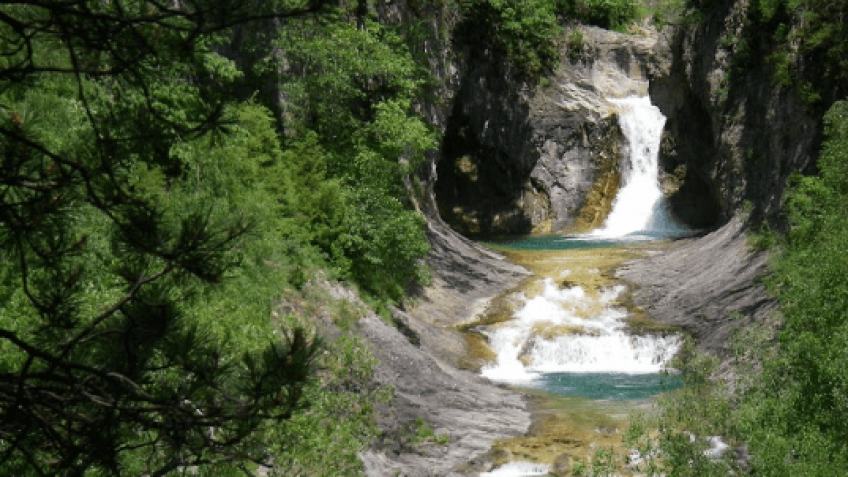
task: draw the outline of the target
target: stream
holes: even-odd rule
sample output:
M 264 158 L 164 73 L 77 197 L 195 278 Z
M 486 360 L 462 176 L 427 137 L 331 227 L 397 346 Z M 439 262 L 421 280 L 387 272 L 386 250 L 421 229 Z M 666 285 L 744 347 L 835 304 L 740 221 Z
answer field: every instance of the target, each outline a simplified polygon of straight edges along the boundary
M 625 261 L 640 256 L 641 250 L 654 241 L 685 235 L 689 232 L 672 219 L 663 200 L 658 179 L 658 152 L 665 118 L 646 96 L 611 100 L 619 109 L 620 126 L 628 141 L 628 165 L 622 169 L 622 184 L 604 226 L 587 234 L 572 236 L 532 236 L 489 244 L 515 262 L 531 270 L 534 275 L 489 303 L 488 312 L 472 330 L 484 336 L 495 358 L 479 371 L 490 380 L 565 397 L 570 407 L 588 406 L 588 412 L 607 417 L 646 402 L 649 397 L 681 386 L 680 378 L 666 366 L 683 343 L 679 334 L 652 322 L 631 305 L 627 286 L 614 278 L 614 269 Z M 484 476 L 503 476 L 546 475 L 549 465 L 519 461 L 509 463 Z M 588 423 L 586 429 L 575 427 L 567 432 L 576 445 L 569 452 L 589 456 L 587 448 L 595 448 L 597 441 L 591 434 L 604 427 Z M 543 437 L 562 424 L 549 424 L 545 430 L 535 432 Z M 533 455 L 538 462 L 551 461 L 551 455 Z M 613 403 L 613 411 L 597 410 L 606 403 Z M 620 419 L 608 427 L 619 433 Z M 514 449 L 519 449 L 521 439 L 517 439 Z

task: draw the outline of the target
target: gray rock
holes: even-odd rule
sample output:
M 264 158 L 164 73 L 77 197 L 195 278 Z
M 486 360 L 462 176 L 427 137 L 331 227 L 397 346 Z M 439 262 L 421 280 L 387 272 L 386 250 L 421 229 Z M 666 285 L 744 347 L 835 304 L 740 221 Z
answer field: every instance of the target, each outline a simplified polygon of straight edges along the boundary
M 386 437 L 391 445 L 402 426 L 420 416 L 434 427 L 451 436 L 451 442 L 444 446 L 426 446 L 426 452 L 403 445 L 373 448 L 360 454 L 367 476 L 391 476 L 398 469 L 406 476 L 438 476 L 461 475 L 455 468 L 487 452 L 494 440 L 524 434 L 531 423 L 522 396 L 495 386 L 472 373 L 455 369 L 438 360 L 410 343 L 395 329 L 375 316 L 369 316 L 359 321 L 362 332 L 371 345 L 372 351 L 380 360 L 375 373 L 375 382 L 380 385 L 389 384 L 395 387 L 395 396 L 390 409 L 385 409 L 380 424 Z
M 726 358 L 729 335 L 738 327 L 744 327 L 753 322 L 763 322 L 775 307 L 775 301 L 768 297 L 758 279 L 766 272 L 767 253 L 753 253 L 748 246 L 744 222 L 737 217 L 723 227 L 703 237 L 680 241 L 679 245 L 668 251 L 660 252 L 653 256 L 628 263 L 617 271 L 617 276 L 635 285 L 634 297 L 636 304 L 646 309 L 651 317 L 669 325 L 679 326 L 693 335 L 701 350 Z
M 571 475 L 571 471 L 573 463 L 573 458 L 569 453 L 564 453 L 557 456 L 551 468 L 550 473 L 555 476 L 559 477 L 563 477 Z
M 560 66 L 537 87 L 515 81 L 490 52 L 469 57 L 447 121 L 444 143 L 433 180 L 441 214 L 457 230 L 473 234 L 545 232 L 565 229 L 573 225 L 591 190 L 602 174 L 619 161 L 624 139 L 618 126 L 615 108 L 606 99 L 648 94 L 648 79 L 670 69 L 671 51 L 654 36 L 624 35 L 596 28 L 574 27 L 581 30 L 585 43 L 581 57 L 572 59 L 563 48 Z
M 682 164 L 686 166 L 686 181 L 672 200 L 675 213 L 699 227 L 728 222 L 745 200 L 752 203 L 754 220 L 780 214 L 784 189 L 789 175 L 799 172 L 810 172 L 821 140 L 821 111 L 833 102 L 836 91 L 821 91 L 822 99 L 816 109 L 805 105 L 793 88 L 787 88 L 774 78 L 774 65 L 763 51 L 740 52 L 751 45 L 740 45 L 744 30 L 750 27 L 750 0 L 730 0 L 705 13 L 703 21 L 685 28 L 671 29 L 665 39 L 672 46 L 673 62 L 667 73 L 652 79 L 650 91 L 652 99 L 668 118 L 661 160 L 666 171 L 672 171 Z M 746 54 L 745 64 L 733 64 Z

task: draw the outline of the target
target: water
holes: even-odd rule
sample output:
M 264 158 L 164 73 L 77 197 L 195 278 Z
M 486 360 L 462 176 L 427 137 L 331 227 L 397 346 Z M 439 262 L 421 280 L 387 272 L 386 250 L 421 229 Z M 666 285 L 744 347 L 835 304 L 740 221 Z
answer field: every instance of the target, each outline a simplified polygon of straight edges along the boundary
M 631 336 L 624 331 L 627 311 L 613 304 L 626 288 L 621 285 L 604 289 L 594 297 L 579 286 L 561 288 L 550 278 L 545 278 L 543 292 L 531 299 L 518 294 L 514 299 L 523 303 L 512 320 L 484 330 L 489 339 L 489 344 L 498 356 L 496 362 L 482 369 L 480 374 L 494 380 L 535 387 L 549 373 L 589 373 L 660 374 L 680 345 L 680 339 L 676 335 L 664 336 Z M 568 389 L 562 388 L 562 394 L 574 394 Z
M 548 475 L 550 469 L 550 465 L 525 462 L 510 462 L 490 472 L 480 474 L 480 477 L 514 477 L 537 476 L 541 476 Z
M 667 364 L 680 347 L 681 341 L 677 335 L 630 336 L 626 330 L 627 311 L 616 304 L 617 300 L 625 290 L 624 286 L 607 287 L 596 293 L 589 293 L 580 286 L 561 288 L 552 278 L 545 278 L 542 293 L 531 298 L 518 294 L 512 298 L 519 306 L 513 320 L 481 330 L 488 335 L 490 347 L 498 354 L 496 362 L 482 369 L 481 374 L 494 380 L 543 389 L 561 394 L 582 396 L 594 399 L 642 399 L 680 385 L 680 380 L 664 371 Z M 613 101 L 620 109 L 620 124 L 629 144 L 629 165 L 623 172 L 624 182 L 613 204 L 612 210 L 603 227 L 583 236 L 559 237 L 534 237 L 501 244 L 507 247 L 526 250 L 566 250 L 610 247 L 632 242 L 684 235 L 687 231 L 670 217 L 663 200 L 658 180 L 658 151 L 665 118 L 646 96 Z
M 648 97 L 631 97 L 624 99 L 610 101 L 619 107 L 619 119 L 621 128 L 628 141 L 629 157 L 628 166 L 622 171 L 623 183 L 613 203 L 612 209 L 603 227 L 595 231 L 590 235 L 600 238 L 618 238 L 631 237 L 641 239 L 654 239 L 675 236 L 686 231 L 673 220 L 664 202 L 658 179 L 658 156 L 663 129 L 666 119 L 656 106 L 652 105 Z
M 622 373 L 546 373 L 533 383 L 532 387 L 559 394 L 579 396 L 591 399 L 643 400 L 660 393 L 678 388 L 682 385 L 682 381 L 677 373 L 630 374 Z
M 616 238 L 605 238 L 586 236 L 571 236 L 565 237 L 557 235 L 546 236 L 530 236 L 518 238 L 506 239 L 490 242 L 493 244 L 499 246 L 517 250 L 571 250 L 588 249 L 607 248 L 625 245 L 631 243 L 631 240 L 623 240 Z

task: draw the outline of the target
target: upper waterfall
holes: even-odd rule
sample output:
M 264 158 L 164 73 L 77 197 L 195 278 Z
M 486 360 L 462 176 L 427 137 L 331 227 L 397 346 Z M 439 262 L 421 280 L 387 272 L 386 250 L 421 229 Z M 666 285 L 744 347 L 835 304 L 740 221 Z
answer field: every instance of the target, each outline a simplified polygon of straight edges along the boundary
M 613 203 L 612 209 L 603 227 L 592 232 L 592 236 L 604 238 L 638 237 L 643 236 L 652 238 L 673 236 L 681 233 L 682 229 L 670 216 L 665 205 L 658 178 L 659 167 L 658 158 L 661 138 L 666 119 L 657 107 L 652 104 L 648 96 L 609 100 L 619 108 L 619 120 L 621 129 L 628 141 L 629 160 L 622 171 L 623 184 Z

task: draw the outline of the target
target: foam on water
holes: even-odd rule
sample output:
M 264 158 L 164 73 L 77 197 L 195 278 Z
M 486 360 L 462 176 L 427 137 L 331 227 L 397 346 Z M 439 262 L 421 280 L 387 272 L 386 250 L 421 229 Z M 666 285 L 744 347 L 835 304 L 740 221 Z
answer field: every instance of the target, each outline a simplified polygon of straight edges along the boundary
M 480 477 L 517 477 L 536 476 L 547 475 L 550 469 L 550 465 L 525 462 L 510 462 L 490 472 L 482 473 L 481 472 Z
M 515 383 L 529 382 L 539 378 L 541 373 L 598 373 L 607 372 L 639 374 L 660 372 L 679 347 L 681 341 L 675 336 L 629 336 L 623 329 L 627 312 L 610 304 L 625 290 L 624 285 L 608 288 L 595 297 L 589 297 L 580 286 L 562 289 L 550 278 L 544 280 L 544 291 L 530 300 L 520 296 L 525 302 L 513 319 L 486 330 L 491 348 L 497 353 L 497 362 L 482 369 L 481 373 L 490 379 Z
M 515 297 L 523 303 L 513 320 L 482 329 L 488 336 L 490 345 L 497 355 L 497 362 L 483 368 L 482 374 L 494 380 L 530 384 L 551 373 L 603 373 L 648 374 L 660 372 L 680 347 L 681 342 L 679 336 L 631 336 L 625 332 L 627 311 L 612 305 L 626 287 L 618 286 L 604 290 L 596 297 L 591 297 L 579 286 L 561 289 L 550 279 L 545 279 L 543 293 L 531 299 L 521 296 Z M 619 119 L 622 130 L 628 141 L 629 163 L 622 171 L 623 183 L 613 204 L 612 210 L 603 227 L 589 234 L 569 237 L 563 247 L 556 243 L 554 248 L 571 248 L 583 242 L 588 246 L 635 240 L 648 240 L 680 235 L 687 232 L 671 218 L 664 203 L 658 179 L 658 156 L 661 136 L 666 119 L 646 96 L 611 101 L 619 107 Z
M 629 237 L 640 240 L 662 238 L 681 234 L 685 230 L 672 219 L 664 202 L 658 179 L 658 157 L 662 132 L 666 119 L 656 106 L 652 105 L 648 97 L 630 97 L 625 99 L 609 100 L 619 108 L 619 120 L 621 128 L 628 141 L 629 160 L 622 173 L 623 183 L 613 203 L 612 209 L 603 227 L 588 235 L 599 238 L 618 238 Z

